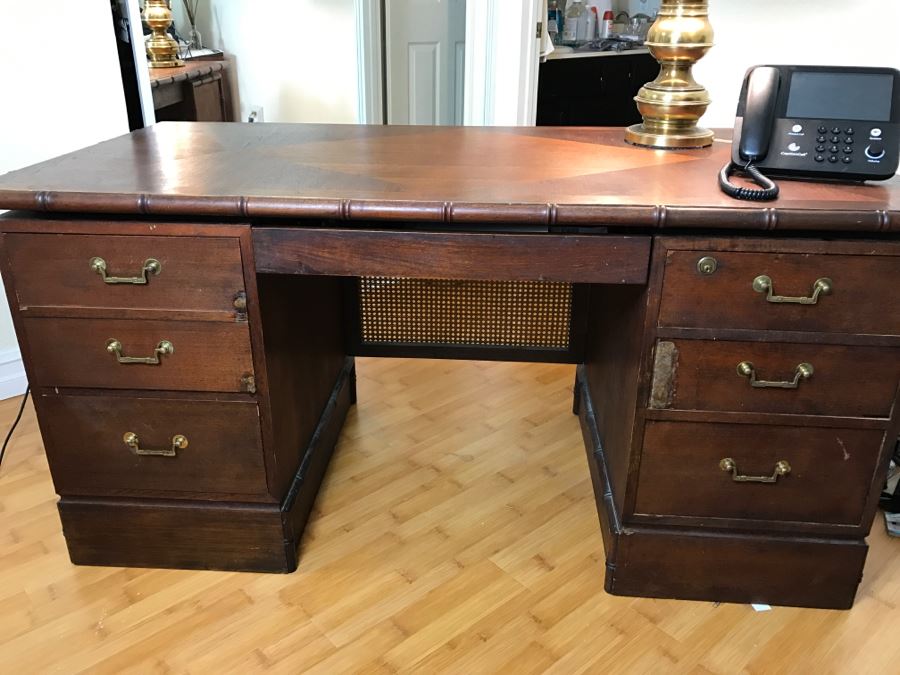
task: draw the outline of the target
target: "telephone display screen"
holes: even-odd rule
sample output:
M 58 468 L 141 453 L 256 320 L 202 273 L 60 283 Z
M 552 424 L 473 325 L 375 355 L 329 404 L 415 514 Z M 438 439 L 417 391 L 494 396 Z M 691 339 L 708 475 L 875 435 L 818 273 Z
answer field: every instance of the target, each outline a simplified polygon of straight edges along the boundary
M 786 117 L 795 118 L 809 118 L 887 122 L 891 121 L 894 76 L 890 74 L 862 74 L 805 72 L 799 71 L 792 74 Z

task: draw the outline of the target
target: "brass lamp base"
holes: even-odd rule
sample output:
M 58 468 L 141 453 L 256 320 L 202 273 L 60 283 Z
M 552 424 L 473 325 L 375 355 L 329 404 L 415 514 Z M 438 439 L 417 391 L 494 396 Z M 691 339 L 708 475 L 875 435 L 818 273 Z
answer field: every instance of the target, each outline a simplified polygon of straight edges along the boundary
M 173 15 L 167 4 L 166 0 L 146 0 L 142 18 L 152 30 L 152 35 L 146 46 L 148 64 L 150 68 L 167 68 L 183 66 L 184 62 L 178 58 L 178 43 L 168 35 L 167 30 L 173 22 Z
M 158 61 L 148 60 L 148 68 L 167 68 L 180 67 L 184 65 L 184 61 L 182 60 Z
M 648 128 L 644 123 L 631 126 L 626 129 L 625 141 L 634 145 L 660 149 L 698 149 L 708 147 L 713 144 L 714 132 L 695 126 L 688 130 L 656 132 Z
M 692 74 L 692 66 L 713 47 L 713 31 L 708 19 L 708 0 L 662 0 L 661 8 L 656 21 L 650 29 L 645 43 L 653 56 L 660 64 L 660 72 L 655 80 L 644 85 L 634 99 L 644 122 L 628 128 L 624 139 L 631 144 L 660 149 L 691 149 L 709 147 L 714 141 L 714 133 L 696 125 L 706 111 L 711 101 L 705 88 L 696 82 Z

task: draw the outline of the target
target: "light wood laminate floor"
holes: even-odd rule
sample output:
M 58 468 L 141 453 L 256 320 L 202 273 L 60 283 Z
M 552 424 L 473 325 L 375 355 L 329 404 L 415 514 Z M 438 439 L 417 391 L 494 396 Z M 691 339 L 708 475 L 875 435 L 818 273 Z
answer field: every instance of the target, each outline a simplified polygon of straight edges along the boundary
M 880 514 L 870 537 L 871 549 L 856 607 L 848 612 L 778 608 L 759 614 L 748 606 L 614 597 L 604 593 L 602 544 L 580 432 L 571 410 L 573 366 L 359 359 L 359 406 L 351 411 L 304 540 L 299 571 L 285 575 L 78 567 L 69 564 L 55 506 L 55 495 L 30 404 L 0 471 L 0 672 L 253 672 L 342 672 L 577 673 L 900 672 L 900 541 L 886 537 Z M 19 401 L 0 402 L 0 426 L 5 434 Z

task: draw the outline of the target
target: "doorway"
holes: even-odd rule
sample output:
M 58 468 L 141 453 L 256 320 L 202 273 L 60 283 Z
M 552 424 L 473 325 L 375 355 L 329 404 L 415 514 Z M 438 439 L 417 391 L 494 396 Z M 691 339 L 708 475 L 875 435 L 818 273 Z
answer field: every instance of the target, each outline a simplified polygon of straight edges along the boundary
M 358 73 L 358 122 L 372 124 L 424 124 L 486 126 L 534 125 L 537 106 L 537 77 L 539 54 L 538 30 L 543 16 L 541 0 L 527 0 L 517 3 L 495 0 L 355 0 Z
M 432 125 L 459 125 L 463 123 L 464 101 L 466 24 L 466 0 L 383 0 L 386 120 L 388 124 Z

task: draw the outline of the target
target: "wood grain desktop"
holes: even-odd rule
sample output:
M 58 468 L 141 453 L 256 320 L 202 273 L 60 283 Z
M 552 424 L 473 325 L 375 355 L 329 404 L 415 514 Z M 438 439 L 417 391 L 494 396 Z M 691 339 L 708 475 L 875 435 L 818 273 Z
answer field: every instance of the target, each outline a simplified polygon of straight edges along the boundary
M 367 354 L 569 362 L 576 365 L 573 409 L 580 421 L 606 558 L 606 589 L 613 594 L 838 608 L 851 607 L 862 575 L 879 494 L 900 428 L 900 300 L 900 180 L 870 186 L 784 182 L 782 199 L 770 206 L 732 202 L 718 191 L 714 177 L 731 152 L 726 141 L 700 152 L 660 152 L 625 146 L 619 129 L 494 129 L 331 126 L 162 124 L 0 178 L 0 208 L 18 209 L 0 219 L 3 253 L 0 264 L 55 485 L 69 554 L 75 564 L 290 572 L 298 568 L 301 539 L 342 427 L 357 400 L 355 356 Z M 562 284 L 561 300 L 535 294 L 524 315 L 505 312 L 511 284 Z M 389 313 L 396 336 L 374 343 L 365 339 L 364 310 Z M 509 326 L 530 321 L 568 339 L 550 348 L 527 340 Z M 444 340 L 422 339 L 422 316 L 452 329 Z M 464 311 L 491 328 L 491 340 L 471 325 L 455 326 L 453 314 Z M 406 296 L 366 294 L 372 279 L 407 289 Z

